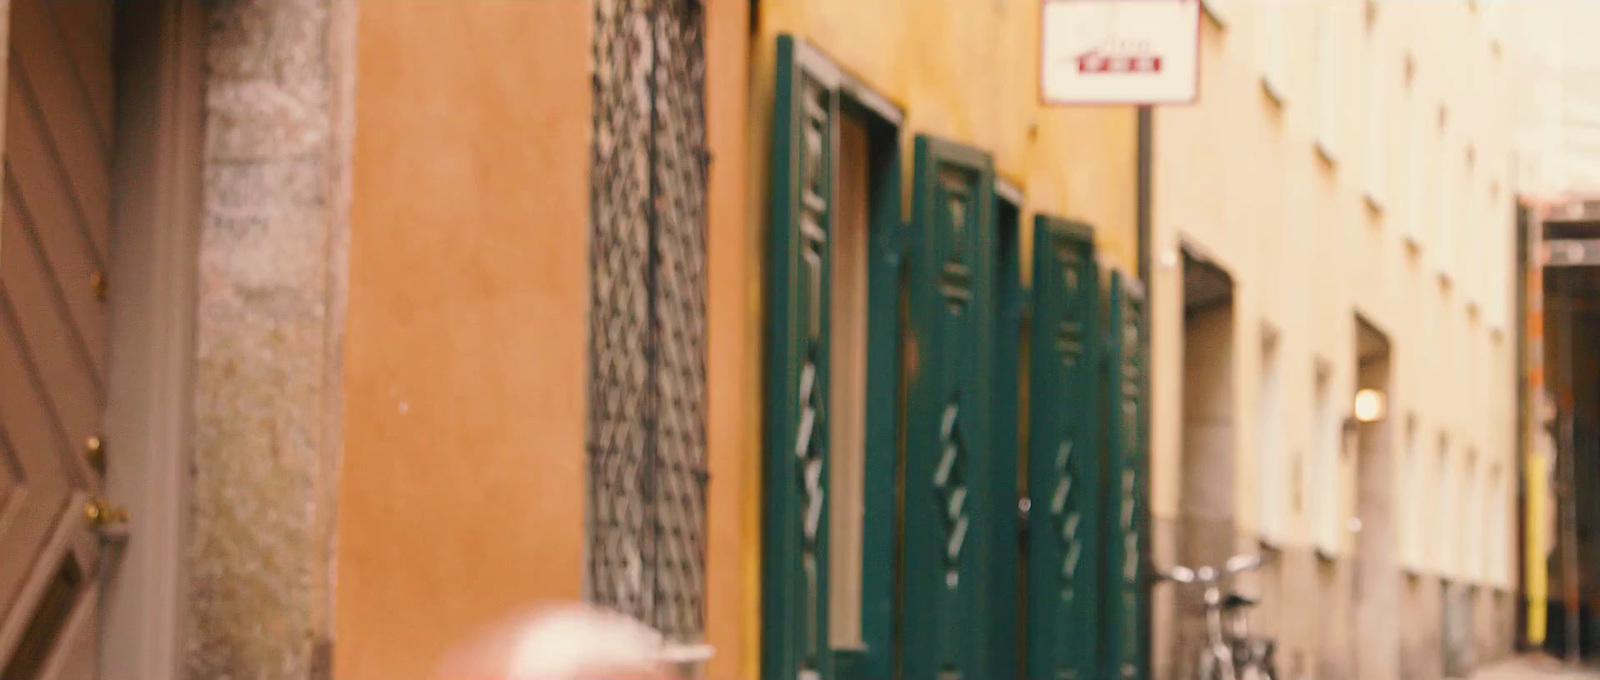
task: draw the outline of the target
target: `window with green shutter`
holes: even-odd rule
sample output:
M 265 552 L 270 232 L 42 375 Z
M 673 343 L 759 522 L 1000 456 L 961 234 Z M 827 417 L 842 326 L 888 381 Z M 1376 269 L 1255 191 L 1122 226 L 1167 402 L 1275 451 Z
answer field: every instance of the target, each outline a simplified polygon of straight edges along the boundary
M 1147 625 L 1148 569 L 1148 493 L 1146 428 L 1148 408 L 1148 379 L 1145 362 L 1144 291 L 1140 282 L 1113 271 L 1108 301 L 1106 405 L 1107 471 L 1105 524 L 1107 528 L 1106 571 L 1105 650 L 1110 654 L 1105 677 L 1121 680 L 1144 680 L 1149 677 Z
M 994 251 L 992 246 L 993 174 L 990 156 L 972 148 L 919 135 L 914 151 L 913 214 L 909 232 L 908 400 L 905 439 L 904 550 L 901 592 L 903 635 L 901 670 L 907 680 L 986 680 L 992 677 L 989 620 L 989 552 L 993 544 L 992 454 L 991 424 Z
M 1025 609 L 1022 566 L 1025 561 L 1018 517 L 1021 486 L 1020 455 L 1022 420 L 1019 413 L 1022 335 L 1027 306 L 1021 279 L 1021 195 L 1012 187 L 996 182 L 993 230 L 994 273 L 993 392 L 993 417 L 992 532 L 997 537 L 991 554 L 991 622 L 990 626 L 995 642 L 991 647 L 993 678 L 1016 678 L 1026 649 L 1020 626 L 1021 612 Z
M 1104 588 L 1101 577 L 1105 537 L 1103 515 L 1103 468 L 1100 433 L 1105 392 L 1099 347 L 1101 309 L 1100 286 L 1092 232 L 1087 225 L 1041 215 L 1034 224 L 1033 319 L 1030 354 L 1029 517 L 1029 677 L 1038 680 L 1096 679 L 1102 655 L 1101 604 Z
M 892 670 L 895 487 L 899 414 L 899 322 L 902 236 L 898 138 L 899 112 L 847 75 L 804 40 L 779 37 L 771 166 L 764 484 L 762 677 L 806 680 L 856 676 L 887 677 Z
M 762 678 L 959 680 L 1145 677 L 1145 471 L 1142 294 L 1137 283 L 1114 274 L 1108 301 L 1103 299 L 1092 234 L 1085 225 L 1043 216 L 1033 224 L 1034 288 L 1030 296 L 1021 287 L 1020 198 L 996 188 L 992 158 L 983 151 L 926 136 L 914 141 L 911 221 L 902 225 L 898 112 L 803 41 L 784 35 L 778 42 L 771 181 L 764 475 Z

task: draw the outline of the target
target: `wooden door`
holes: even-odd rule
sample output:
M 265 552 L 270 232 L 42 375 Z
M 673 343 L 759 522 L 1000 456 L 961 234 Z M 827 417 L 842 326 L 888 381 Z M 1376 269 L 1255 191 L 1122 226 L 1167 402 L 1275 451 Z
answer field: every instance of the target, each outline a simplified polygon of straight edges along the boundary
M 110 514 L 98 498 L 105 462 L 99 437 L 104 404 L 107 345 L 106 272 L 110 271 L 110 177 L 113 127 L 112 6 L 95 0 L 12 0 L 4 146 L 4 192 L 0 204 L 0 680 L 64 677 L 80 678 L 96 676 L 99 543 L 94 531 Z

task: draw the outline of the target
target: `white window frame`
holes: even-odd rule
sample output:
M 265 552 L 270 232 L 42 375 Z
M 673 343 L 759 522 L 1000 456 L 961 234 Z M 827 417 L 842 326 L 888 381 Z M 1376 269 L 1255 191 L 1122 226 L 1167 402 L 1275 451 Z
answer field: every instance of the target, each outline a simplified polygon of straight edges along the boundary
M 1439 165 L 1435 174 L 1438 179 L 1437 192 L 1437 207 L 1435 216 L 1436 264 L 1440 276 L 1446 279 L 1451 279 L 1455 268 L 1456 242 L 1452 206 L 1455 173 L 1450 172 L 1451 165 L 1448 139 L 1441 130 L 1439 138 L 1439 148 L 1436 156 Z
M 1508 481 L 1511 477 L 1505 474 L 1503 467 L 1496 467 L 1496 477 L 1491 482 L 1491 491 L 1495 498 L 1495 517 L 1494 528 L 1495 546 L 1490 558 L 1490 568 L 1494 583 L 1501 587 L 1511 587 L 1511 560 L 1515 554 L 1512 530 L 1514 519 L 1511 512 L 1511 500 L 1515 491 Z
M 1333 8 L 1329 5 L 1318 3 L 1310 5 L 1313 11 L 1313 35 L 1316 82 L 1316 143 L 1318 152 L 1330 163 L 1337 163 L 1339 135 L 1338 129 L 1341 122 L 1338 106 L 1341 91 L 1339 77 L 1339 51 L 1335 31 Z
M 1426 459 L 1420 450 L 1419 443 L 1422 437 L 1415 414 L 1408 414 L 1402 473 L 1403 482 L 1398 491 L 1400 500 L 1402 549 L 1401 553 L 1403 566 L 1414 573 L 1423 569 L 1423 545 L 1426 535 L 1422 525 L 1426 486 L 1423 465 Z
M 1458 273 L 1463 295 L 1469 308 L 1477 308 L 1481 317 L 1482 288 L 1484 281 L 1484 274 L 1478 261 L 1484 244 L 1481 231 L 1482 218 L 1481 195 L 1477 189 L 1478 149 L 1469 146 L 1460 168 L 1458 190 L 1460 194 L 1459 200 L 1466 205 L 1465 209 L 1454 211 L 1461 215 L 1457 222 L 1458 229 L 1450 242 L 1455 250 L 1450 255 L 1450 270 Z M 1485 337 L 1479 333 L 1475 338 Z
M 1433 515 L 1433 521 L 1428 531 L 1438 543 L 1434 548 L 1434 569 L 1440 576 L 1450 576 L 1453 565 L 1450 558 L 1453 553 L 1453 543 L 1449 529 L 1450 518 L 1454 516 L 1456 484 L 1454 482 L 1454 469 L 1448 436 L 1441 435 L 1438 442 L 1438 449 L 1436 455 L 1436 469 L 1430 484 L 1435 489 L 1437 502 Z
M 1483 317 L 1492 323 L 1499 318 L 1500 305 L 1495 302 L 1498 298 L 1498 291 L 1509 290 L 1502 278 L 1502 269 L 1496 256 L 1503 250 L 1498 246 L 1505 242 L 1509 248 L 1509 239 L 1503 241 L 1494 220 L 1494 206 L 1491 197 L 1491 182 L 1485 178 L 1480 182 L 1474 177 L 1478 208 L 1474 225 L 1475 237 L 1470 246 L 1473 277 L 1476 284 L 1474 297 L 1479 301 Z M 1479 168 L 1487 169 L 1480 158 Z
M 1422 147 L 1426 125 L 1416 91 L 1407 93 L 1408 135 L 1406 142 L 1406 169 L 1407 181 L 1406 216 L 1402 223 L 1405 239 L 1414 247 L 1421 248 L 1423 244 L 1422 233 L 1422 203 L 1424 195 L 1425 178 L 1422 172 Z
M 1499 571 L 1496 565 L 1501 542 L 1499 533 L 1502 527 L 1500 512 L 1500 478 L 1502 474 L 1499 464 L 1495 464 L 1488 467 L 1485 475 L 1480 481 L 1483 511 L 1483 536 L 1480 540 L 1479 569 L 1480 581 L 1486 584 L 1498 584 Z
M 1506 318 L 1506 307 L 1512 296 L 1502 295 L 1501 291 L 1511 290 L 1511 274 L 1506 264 L 1515 258 L 1514 220 L 1499 222 L 1496 202 L 1493 197 L 1494 181 L 1486 178 L 1480 218 L 1483 222 L 1481 228 L 1482 242 L 1478 244 L 1480 267 L 1488 274 L 1483 283 L 1485 315 L 1491 331 Z
M 1262 21 L 1261 40 L 1261 82 L 1268 95 L 1281 105 L 1286 101 L 1286 34 L 1287 24 L 1283 8 L 1284 0 L 1264 0 L 1258 4 Z
M 1342 546 L 1341 535 L 1340 499 L 1341 479 L 1339 463 L 1343 443 L 1341 419 L 1337 416 L 1338 408 L 1335 398 L 1334 376 L 1330 366 L 1324 362 L 1318 362 L 1315 369 L 1313 387 L 1313 423 L 1311 448 L 1313 459 L 1309 468 L 1315 471 L 1313 506 L 1313 524 L 1316 549 L 1326 557 L 1334 557 L 1340 554 Z
M 1257 429 L 1257 461 L 1259 516 L 1258 523 L 1262 541 L 1275 546 L 1281 545 L 1287 537 L 1288 496 L 1290 480 L 1285 469 L 1286 451 L 1282 428 L 1283 414 L 1283 386 L 1281 337 L 1271 328 L 1263 328 L 1261 341 L 1260 376 L 1261 383 L 1258 398 Z
M 1483 522 L 1485 511 L 1481 477 L 1481 465 L 1476 450 L 1468 449 L 1466 462 L 1459 481 L 1461 492 L 1458 516 L 1450 525 L 1458 533 L 1460 546 L 1458 544 L 1461 577 L 1466 580 L 1477 581 L 1482 577 L 1480 572 L 1482 541 L 1488 526 Z
M 1367 136 L 1368 148 L 1367 152 L 1366 195 L 1368 201 L 1375 208 L 1382 208 L 1387 197 L 1388 165 L 1390 158 L 1388 139 L 1387 98 L 1387 84 L 1382 55 L 1374 33 L 1370 28 L 1367 37 Z

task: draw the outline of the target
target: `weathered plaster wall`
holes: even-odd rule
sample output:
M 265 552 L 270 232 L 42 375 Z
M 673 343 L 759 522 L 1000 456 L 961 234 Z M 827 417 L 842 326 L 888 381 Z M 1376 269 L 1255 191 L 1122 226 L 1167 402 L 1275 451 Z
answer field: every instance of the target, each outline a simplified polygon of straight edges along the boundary
M 917 0 L 766 0 L 760 3 L 752 81 L 752 149 L 769 149 L 776 36 L 786 32 L 810 40 L 838 64 L 905 110 L 904 136 L 927 132 L 993 152 L 998 175 L 1015 183 L 1025 193 L 1024 220 L 1038 211 L 1084 220 L 1095 227 L 1098 245 L 1112 263 L 1131 273 L 1136 269 L 1136 115 L 1133 107 L 1043 107 L 1038 92 L 1039 1 L 981 2 L 966 0 L 930 3 Z M 766 175 L 765 155 L 758 151 L 753 156 L 758 178 Z M 764 215 L 764 196 L 754 195 L 751 214 Z M 1025 248 L 1031 243 L 1031 229 L 1026 229 Z M 752 188 L 759 195 L 764 182 Z
M 1174 584 L 1164 583 L 1153 587 L 1150 599 L 1151 631 L 1150 648 L 1152 677 L 1159 679 L 1194 677 L 1184 674 L 1176 667 L 1180 658 L 1180 644 L 1178 635 L 1180 608 L 1180 594 Z M 1180 563 L 1178 540 L 1177 521 L 1174 517 L 1152 516 L 1151 521 L 1151 541 L 1150 556 L 1154 564 L 1162 566 Z M 1263 571 L 1259 582 L 1264 601 L 1262 618 L 1270 617 L 1275 610 L 1272 605 L 1274 589 L 1277 580 L 1270 569 Z M 1266 623 L 1264 630 L 1271 630 L 1271 623 Z M 1183 668 L 1188 669 L 1193 663 L 1186 663 Z
M 1237 427 L 1231 474 L 1236 531 L 1253 538 L 1270 522 L 1288 555 L 1323 547 L 1339 559 L 1318 581 L 1315 572 L 1282 572 L 1284 608 L 1347 618 L 1353 589 L 1348 563 L 1358 550 L 1350 519 L 1383 503 L 1356 508 L 1359 456 L 1334 444 L 1357 385 L 1355 318 L 1359 314 L 1386 335 L 1392 346 L 1388 416 L 1396 443 L 1405 441 L 1402 423 L 1415 420 L 1418 444 L 1364 459 L 1389 471 L 1368 477 L 1394 507 L 1392 575 L 1405 564 L 1426 575 L 1492 587 L 1509 586 L 1511 574 L 1485 565 L 1508 564 L 1509 535 L 1488 536 L 1491 527 L 1514 527 L 1487 517 L 1488 493 L 1511 494 L 1510 484 L 1494 490 L 1458 471 L 1512 470 L 1514 411 L 1494 395 L 1514 395 L 1512 348 L 1507 335 L 1512 227 L 1508 128 L 1499 91 L 1508 73 L 1497 63 L 1488 13 L 1462 4 L 1213 2 L 1214 16 L 1201 19 L 1201 98 L 1195 106 L 1156 108 L 1152 242 L 1152 506 L 1158 530 L 1182 515 L 1183 491 L 1189 488 L 1182 375 L 1185 322 L 1179 244 L 1195 244 L 1234 276 L 1234 416 Z M 1403 678 L 1438 676 L 1440 595 L 1410 586 L 1401 650 Z M 1257 425 L 1264 328 L 1275 333 L 1281 405 L 1278 447 L 1259 447 Z M 1351 673 L 1349 635 L 1297 633 L 1283 620 L 1289 646 L 1307 643 L 1305 673 L 1328 677 Z M 1334 428 L 1319 428 L 1314 402 L 1317 366 L 1328 369 Z M 1280 74 L 1264 85 L 1272 34 L 1284 46 Z M 1328 69 L 1319 68 L 1314 36 L 1321 25 L 1336 56 Z M 1448 436 L 1450 468 L 1434 467 L 1440 435 Z M 1417 141 L 1419 169 L 1408 174 L 1405 150 Z M 1330 465 L 1318 466 L 1317 451 L 1334 451 Z M 1318 114 L 1323 101 L 1336 102 L 1326 120 Z M 1257 458 L 1262 450 L 1277 456 L 1267 468 Z M 1385 105 L 1369 107 L 1376 91 Z
M 750 411 L 763 385 L 758 353 L 762 335 L 746 320 L 760 314 L 761 300 L 747 283 L 766 251 L 744 212 L 748 166 L 746 113 L 749 102 L 749 1 L 745 0 L 711 0 L 706 4 L 707 114 L 708 138 L 712 159 L 709 182 L 707 350 L 708 450 L 707 641 L 715 649 L 705 677 L 730 680 L 758 678 L 759 641 L 751 626 L 759 617 L 760 492 L 759 411 Z
M 1404 623 L 1401 627 L 1401 656 L 1400 669 L 1403 678 L 1441 678 L 1444 672 L 1443 639 L 1443 587 L 1436 577 L 1424 575 L 1408 575 L 1402 587 L 1400 615 Z
M 588 2 L 407 0 L 363 4 L 357 44 L 356 127 L 351 225 L 349 334 L 345 348 L 345 455 L 340 487 L 335 673 L 343 679 L 420 677 L 446 648 L 490 621 L 547 600 L 581 597 L 584 545 L 588 181 L 590 118 L 589 64 L 592 11 Z
M 211 4 L 206 53 L 205 137 L 199 251 L 197 345 L 186 665 L 193 678 L 326 677 L 330 619 L 333 486 L 339 448 L 346 216 L 349 63 L 344 48 L 355 21 L 354 3 L 301 0 L 233 0 Z

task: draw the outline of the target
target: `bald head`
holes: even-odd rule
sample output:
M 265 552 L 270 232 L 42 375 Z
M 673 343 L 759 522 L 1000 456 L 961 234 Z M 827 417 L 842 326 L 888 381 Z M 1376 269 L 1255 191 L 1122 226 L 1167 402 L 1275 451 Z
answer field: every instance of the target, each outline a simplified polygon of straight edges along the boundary
M 455 680 L 665 680 L 669 678 L 663 653 L 663 639 L 654 630 L 626 616 L 586 606 L 575 605 L 545 609 L 498 626 L 447 656 L 440 670 L 440 677 Z

